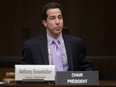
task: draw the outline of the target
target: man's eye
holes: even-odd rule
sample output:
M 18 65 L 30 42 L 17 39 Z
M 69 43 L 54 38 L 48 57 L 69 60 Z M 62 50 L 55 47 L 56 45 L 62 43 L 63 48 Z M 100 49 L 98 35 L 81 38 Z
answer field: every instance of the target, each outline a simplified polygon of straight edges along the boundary
M 55 17 L 51 17 L 50 19 L 55 19 Z
M 52 18 L 50 19 L 54 19 L 56 18 Z
M 62 19 L 62 16 L 59 16 L 61 17 L 57 17 L 60 19 Z

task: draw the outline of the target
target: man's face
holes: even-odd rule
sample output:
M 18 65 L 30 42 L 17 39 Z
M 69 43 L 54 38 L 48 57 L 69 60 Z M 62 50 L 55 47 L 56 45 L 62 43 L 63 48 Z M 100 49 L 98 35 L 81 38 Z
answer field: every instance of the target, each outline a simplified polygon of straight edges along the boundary
M 55 8 L 53 9 L 48 9 L 47 12 L 47 19 L 42 21 L 47 30 L 46 30 L 48 34 L 54 37 L 56 37 L 62 32 L 63 26 L 63 19 L 62 14 L 59 8 Z

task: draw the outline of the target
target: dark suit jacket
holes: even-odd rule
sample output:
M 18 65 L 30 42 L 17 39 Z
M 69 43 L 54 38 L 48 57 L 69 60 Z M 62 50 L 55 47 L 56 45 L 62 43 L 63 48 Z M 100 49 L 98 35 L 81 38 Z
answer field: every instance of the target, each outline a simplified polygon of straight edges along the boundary
M 90 68 L 85 56 L 86 55 L 86 51 L 83 43 L 81 39 L 80 38 L 68 35 L 63 35 L 63 37 L 66 49 L 68 61 L 69 69 L 67 70 L 71 71 L 75 71 L 90 70 Z M 22 57 L 23 55 L 22 63 L 25 64 L 34 64 L 43 65 L 47 64 L 45 65 L 49 64 L 48 55 L 47 39 L 47 36 L 45 35 L 41 35 L 43 36 L 39 36 L 25 42 L 25 48 L 24 46 Z

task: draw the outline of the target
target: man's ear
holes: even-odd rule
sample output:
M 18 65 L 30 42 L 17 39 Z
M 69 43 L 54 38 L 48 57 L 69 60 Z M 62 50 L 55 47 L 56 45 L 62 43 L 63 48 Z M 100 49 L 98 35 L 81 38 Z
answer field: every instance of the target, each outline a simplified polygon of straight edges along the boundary
M 46 21 L 47 20 L 42 20 L 43 25 L 46 27 L 47 26 Z

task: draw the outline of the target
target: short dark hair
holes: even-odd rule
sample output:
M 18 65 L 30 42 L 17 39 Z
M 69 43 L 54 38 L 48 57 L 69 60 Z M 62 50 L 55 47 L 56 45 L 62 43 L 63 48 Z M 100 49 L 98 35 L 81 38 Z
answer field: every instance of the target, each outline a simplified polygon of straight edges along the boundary
M 52 2 L 47 4 L 43 7 L 42 12 L 42 20 L 46 20 L 47 18 L 47 10 L 50 9 L 55 8 L 59 8 L 61 11 L 62 13 L 62 9 L 61 5 L 55 2 Z

